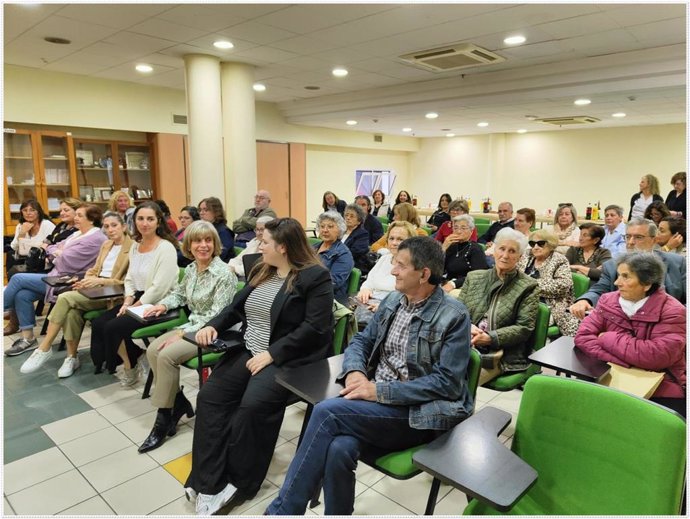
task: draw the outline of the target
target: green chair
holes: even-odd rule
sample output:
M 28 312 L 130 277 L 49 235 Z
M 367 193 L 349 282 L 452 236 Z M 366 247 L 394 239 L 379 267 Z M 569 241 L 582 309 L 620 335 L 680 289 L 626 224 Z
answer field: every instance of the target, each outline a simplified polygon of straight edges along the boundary
M 498 391 L 508 391 L 523 386 L 528 379 L 541 371 L 539 366 L 531 364 L 526 371 L 501 375 L 485 384 L 485 387 Z M 539 307 L 535 324 L 535 328 L 531 338 L 532 346 L 531 350 L 536 351 L 542 348 L 546 343 L 547 334 L 550 317 L 550 309 L 545 303 L 539 303 Z
M 390 224 L 388 223 L 382 223 L 382 227 L 384 232 L 384 235 L 388 230 Z
M 389 222 L 389 220 L 387 216 L 377 216 L 378 220 L 383 224 L 388 224 Z
M 612 388 L 580 380 L 541 375 L 526 382 L 520 406 L 511 451 L 538 472 L 537 482 L 506 512 L 512 515 L 536 516 L 679 515 L 684 494 L 686 461 L 686 421 L 670 409 Z M 464 510 L 464 515 L 496 515 L 500 512 L 482 501 L 480 488 L 469 488 L 476 497 Z M 501 474 L 507 488 L 511 485 L 510 474 Z M 472 462 L 482 463 L 482 458 Z M 502 467 L 496 467 L 499 474 Z
M 429 236 L 434 233 L 433 232 L 431 228 L 432 227 L 426 226 L 422 226 L 420 227 L 425 233 L 426 231 L 426 235 Z
M 572 273 L 573 287 L 573 293 L 575 300 L 581 296 L 589 289 L 590 281 L 588 277 L 582 274 L 574 272 Z M 551 339 L 559 337 L 561 335 L 560 330 L 557 325 L 553 325 L 548 327 L 547 337 Z
M 427 445 L 423 444 L 405 450 L 393 452 L 376 457 L 370 456 L 365 450 L 362 455 L 361 460 L 368 465 L 385 474 L 395 479 L 402 480 L 410 479 L 420 473 L 420 469 L 413 464 L 412 459 L 414 453 Z M 467 383 L 472 399 L 476 403 L 476 395 L 481 365 L 481 358 L 479 352 L 471 347 L 470 358 L 467 371 L 468 378 Z M 433 515 L 441 482 L 434 477 L 430 490 L 424 515 Z
M 480 237 L 484 235 L 487 231 L 491 225 L 491 223 L 476 223 L 475 221 L 475 227 L 477 232 L 477 236 Z
M 245 249 L 241 247 L 233 246 L 234 252 L 236 257 L 240 255 Z
M 489 224 L 489 226 L 491 225 L 492 221 L 491 219 L 484 217 L 473 217 L 475 224 Z
M 309 244 L 313 246 L 314 245 L 321 242 L 322 241 L 320 238 L 312 237 L 307 237 L 307 242 L 308 240 Z
M 359 289 L 359 285 L 361 277 L 361 270 L 355 267 L 351 271 L 351 273 L 348 278 L 347 288 L 347 292 L 348 296 L 353 296 L 357 294 Z

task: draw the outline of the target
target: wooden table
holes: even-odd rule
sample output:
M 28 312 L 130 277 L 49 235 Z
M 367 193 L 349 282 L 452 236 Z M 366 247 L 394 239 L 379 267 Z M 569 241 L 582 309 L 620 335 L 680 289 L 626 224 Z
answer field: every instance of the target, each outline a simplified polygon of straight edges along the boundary
M 476 498 L 501 511 L 507 511 L 530 489 L 537 479 L 537 472 L 502 443 L 498 437 L 512 419 L 510 413 L 491 407 L 485 407 L 455 427 L 447 433 L 433 441 L 413 455 L 414 464 L 438 479 L 459 489 L 470 497 Z
M 590 357 L 580 350 L 574 345 L 574 337 L 563 336 L 531 354 L 528 358 L 533 363 L 564 373 L 568 376 L 573 376 L 577 378 L 594 382 L 598 382 L 610 370 L 610 366 L 606 363 L 600 360 Z
M 78 292 L 86 297 L 90 299 L 106 299 L 124 296 L 124 285 L 108 285 L 106 286 L 101 286 L 89 288 L 79 289 Z

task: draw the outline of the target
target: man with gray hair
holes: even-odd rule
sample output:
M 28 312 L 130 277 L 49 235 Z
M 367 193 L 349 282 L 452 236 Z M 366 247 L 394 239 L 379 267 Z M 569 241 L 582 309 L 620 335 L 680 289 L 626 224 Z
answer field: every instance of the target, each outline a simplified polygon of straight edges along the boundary
M 498 221 L 494 222 L 482 236 L 477 241 L 485 244 L 488 249 L 491 246 L 496 235 L 502 228 L 514 228 L 513 205 L 509 202 L 501 202 L 498 207 Z
M 355 494 L 355 471 L 362 446 L 368 446 L 389 451 L 405 449 L 428 442 L 435 437 L 436 432 L 450 429 L 470 415 L 474 406 L 468 387 L 467 372 L 470 355 L 470 321 L 466 306 L 444 293 L 439 285 L 443 271 L 444 256 L 439 243 L 428 237 L 412 237 L 402 242 L 393 264 L 392 274 L 395 278 L 395 289 L 381 303 L 373 319 L 364 331 L 354 337 L 345 351 L 342 371 L 337 379 L 345 384 L 340 397 L 324 400 L 315 406 L 302 440 L 289 468 L 279 494 L 267 508 L 267 515 L 303 515 L 314 491 L 323 479 L 325 515 L 349 515 L 353 513 Z
M 648 252 L 652 251 L 660 257 L 666 267 L 664 285 L 667 293 L 685 305 L 686 299 L 686 258 L 678 254 L 668 253 L 658 250 L 654 250 L 655 237 L 657 233 L 657 227 L 652 221 L 639 217 L 634 217 L 627 223 L 625 236 L 627 252 Z M 594 285 L 570 307 L 570 312 L 580 320 L 584 319 L 585 315 L 596 305 L 601 295 L 616 290 L 614 283 L 617 277 L 616 260 L 612 259 L 603 264 L 601 277 L 598 282 Z
M 269 207 L 271 199 L 270 194 L 267 190 L 258 190 L 254 198 L 254 207 L 245 210 L 241 217 L 233 221 L 232 230 L 236 235 L 234 244 L 243 248 L 247 242 L 255 237 L 255 228 L 257 218 L 261 216 L 268 216 L 277 217 L 275 211 Z
M 613 204 L 606 207 L 604 214 L 605 226 L 604 224 L 605 235 L 601 243 L 601 247 L 608 249 L 611 253 L 613 259 L 627 251 L 625 238 L 626 226 L 623 222 L 623 207 Z

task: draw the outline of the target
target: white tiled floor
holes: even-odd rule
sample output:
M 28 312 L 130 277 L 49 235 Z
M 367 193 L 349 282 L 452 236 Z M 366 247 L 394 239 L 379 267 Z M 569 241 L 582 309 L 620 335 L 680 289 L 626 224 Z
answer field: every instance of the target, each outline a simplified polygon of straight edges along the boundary
M 182 485 L 161 466 L 191 451 L 194 420 L 183 418 L 174 437 L 169 438 L 162 447 L 143 455 L 137 452 L 137 447 L 148 434 L 156 416 L 148 400 L 141 400 L 142 383 L 135 390 L 124 389 L 116 383 L 78 394 L 93 409 L 43 426 L 43 430 L 57 446 L 4 465 L 4 515 L 149 515 L 194 515 L 194 508 L 184 497 Z M 359 515 L 411 515 L 423 513 L 432 478 L 425 473 L 406 481 L 395 480 L 361 463 L 357 470 L 355 513 Z M 228 512 L 233 515 L 261 515 L 278 491 L 295 451 L 306 405 L 300 403 L 287 408 L 274 457 L 262 489 L 253 500 L 240 504 Z M 480 388 L 477 397 L 477 408 L 490 404 L 516 415 L 522 392 L 500 393 Z M 460 515 L 466 505 L 466 498 L 460 491 L 442 485 L 435 515 Z M 188 398 L 194 403 L 198 389 L 195 372 L 183 372 L 183 382 Z M 512 423 L 501 436 L 501 440 L 510 445 L 514 428 Z M 308 511 L 306 515 L 323 515 L 324 509 L 322 504 Z

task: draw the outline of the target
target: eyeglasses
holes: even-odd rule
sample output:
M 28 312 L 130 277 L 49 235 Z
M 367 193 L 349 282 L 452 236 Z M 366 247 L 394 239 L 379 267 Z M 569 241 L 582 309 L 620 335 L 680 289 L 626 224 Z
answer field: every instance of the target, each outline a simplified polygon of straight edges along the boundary
M 265 196 L 255 195 L 254 199 L 266 199 L 269 198 Z
M 535 240 L 531 240 L 527 242 L 530 246 L 531 247 L 540 246 L 538 247 L 543 248 L 547 243 L 547 241 L 545 240 L 541 240 L 533 241 Z
M 641 235 L 625 234 L 624 237 L 626 241 L 632 240 L 633 241 L 640 241 L 650 237 L 646 235 Z
M 468 231 L 472 230 L 468 227 L 466 226 L 455 226 L 454 224 L 453 229 L 453 230 L 458 231 Z

